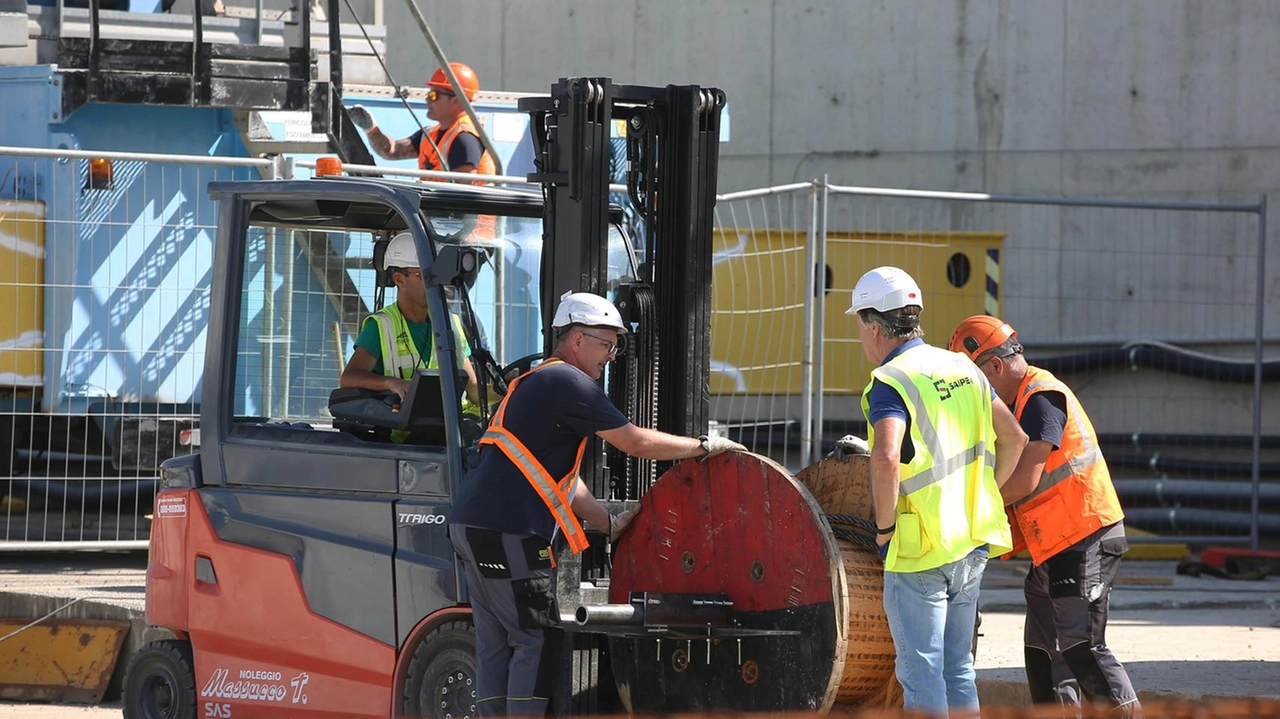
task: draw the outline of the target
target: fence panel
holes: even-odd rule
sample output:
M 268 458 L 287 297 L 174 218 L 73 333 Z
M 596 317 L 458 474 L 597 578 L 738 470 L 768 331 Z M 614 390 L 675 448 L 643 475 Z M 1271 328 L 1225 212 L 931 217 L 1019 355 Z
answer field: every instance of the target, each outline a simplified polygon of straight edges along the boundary
M 170 456 L 192 452 L 188 439 L 196 426 L 218 210 L 204 189 L 210 181 L 260 178 L 265 161 L 222 158 L 160 158 L 120 154 L 91 159 L 90 153 L 35 151 L 22 155 L 7 153 L 0 160 L 0 409 L 0 538 L 7 548 L 145 547 L 159 463 Z
M 1258 437 L 1261 426 L 1280 427 L 1277 402 L 1265 403 L 1261 384 L 1255 385 L 1255 364 L 1261 368 L 1263 303 L 1260 281 L 1265 232 L 1262 206 L 1124 203 L 920 193 L 900 193 L 831 186 L 827 208 L 826 261 L 826 320 L 822 332 L 824 392 L 818 422 L 860 418 L 855 405 L 869 369 L 856 342 L 856 326 L 841 314 L 862 271 L 887 263 L 905 268 L 922 284 L 926 341 L 944 347 L 957 323 L 968 314 L 998 314 L 1017 329 L 1030 363 L 1053 372 L 1075 390 L 1098 431 L 1130 523 L 1185 539 L 1256 542 L 1254 483 L 1260 469 L 1268 482 L 1267 502 L 1275 502 L 1280 464 L 1262 461 L 1253 444 L 1275 445 L 1278 439 Z M 1263 514 L 1261 520 L 1275 532 L 1280 516 Z M 1267 394 L 1276 399 L 1276 386 L 1267 385 Z

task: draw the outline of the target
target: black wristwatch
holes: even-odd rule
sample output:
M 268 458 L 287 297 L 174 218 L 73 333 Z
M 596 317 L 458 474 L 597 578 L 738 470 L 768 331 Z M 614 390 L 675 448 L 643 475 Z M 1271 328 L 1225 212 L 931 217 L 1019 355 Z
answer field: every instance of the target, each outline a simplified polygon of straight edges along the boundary
M 697 438 L 699 442 L 699 446 L 702 450 L 704 455 L 708 455 L 710 451 L 709 446 L 709 437 L 706 435 L 702 435 Z

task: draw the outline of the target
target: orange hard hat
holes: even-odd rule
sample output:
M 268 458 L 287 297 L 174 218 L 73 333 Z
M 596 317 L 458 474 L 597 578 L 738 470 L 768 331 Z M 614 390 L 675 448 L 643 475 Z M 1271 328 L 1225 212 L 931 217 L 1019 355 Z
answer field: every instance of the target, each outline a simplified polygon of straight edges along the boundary
M 451 62 L 449 66 L 456 77 L 467 99 L 473 100 L 480 87 L 478 77 L 472 68 L 463 63 Z M 436 88 L 453 93 L 453 88 L 443 68 L 438 68 L 427 83 L 427 87 Z
M 989 315 L 976 315 L 963 320 L 953 332 L 948 345 L 951 351 L 964 353 L 975 361 L 983 354 L 999 347 L 1010 339 L 1016 340 L 1017 333 L 1008 323 Z M 1020 345 L 1016 351 L 1022 351 Z

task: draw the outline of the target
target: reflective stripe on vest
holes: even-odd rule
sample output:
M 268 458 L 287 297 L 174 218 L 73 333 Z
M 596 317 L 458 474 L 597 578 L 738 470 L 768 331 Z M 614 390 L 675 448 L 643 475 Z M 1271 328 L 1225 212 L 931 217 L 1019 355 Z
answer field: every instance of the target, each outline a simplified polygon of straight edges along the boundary
M 491 444 L 500 450 L 521 473 L 540 496 L 564 533 L 572 552 L 576 554 L 584 550 L 588 545 L 584 530 L 571 509 L 572 493 L 578 480 L 578 473 L 587 442 L 586 436 L 579 445 L 575 461 L 569 472 L 557 482 L 526 446 L 502 426 L 504 421 L 507 404 L 524 378 L 547 367 L 564 362 L 558 359 L 549 359 L 512 382 L 493 417 L 492 422 L 480 441 L 480 445 Z
M 465 114 L 460 116 L 448 129 L 442 132 L 440 125 L 430 131 L 430 138 L 425 131 L 419 147 L 419 168 L 423 170 L 443 170 L 443 164 L 440 160 L 441 155 L 447 159 L 453 141 L 464 131 L 479 137 L 469 117 Z M 495 165 L 487 150 L 482 152 L 480 161 L 476 168 L 477 174 L 492 175 L 495 170 Z M 483 181 L 474 181 L 470 184 L 482 185 L 487 183 Z M 436 147 L 431 146 L 434 139 Z M 439 148 L 438 154 L 435 147 Z
M 981 458 L 994 471 L 995 455 L 986 449 L 986 443 L 982 441 L 940 461 L 939 458 L 944 456 L 944 449 L 924 400 L 917 387 L 905 372 L 893 366 L 886 366 L 879 369 L 898 381 L 907 395 L 906 400 L 912 404 L 915 410 L 913 418 L 917 425 L 926 450 L 934 464 L 912 476 L 900 480 L 900 494 L 905 496 L 938 482 Z
M 1049 372 L 1029 365 L 1028 372 L 1019 389 L 1014 409 L 1015 414 L 1020 420 L 1030 398 L 1039 392 L 1052 391 L 1060 393 L 1065 398 L 1067 419 L 1060 446 L 1051 450 L 1035 491 L 1007 508 L 1014 531 L 1013 553 L 1026 549 L 1030 552 L 1034 564 L 1039 565 L 1051 557 L 1103 528 L 1123 520 L 1124 516 L 1094 430 L 1077 398 L 1069 388 Z

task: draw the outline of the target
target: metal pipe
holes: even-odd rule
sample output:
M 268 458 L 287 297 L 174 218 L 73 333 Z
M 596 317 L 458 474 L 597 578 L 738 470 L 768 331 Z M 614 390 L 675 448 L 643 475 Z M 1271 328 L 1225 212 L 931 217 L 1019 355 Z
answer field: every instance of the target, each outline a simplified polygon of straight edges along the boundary
M 275 317 L 275 292 L 273 287 L 277 261 L 276 245 L 279 240 L 279 231 L 274 227 L 268 227 L 265 234 L 265 246 L 263 255 L 264 273 L 264 283 L 262 317 L 263 326 L 260 335 L 269 337 L 271 341 L 262 343 L 261 350 L 263 369 L 260 379 L 262 398 L 261 410 L 269 415 L 274 407 L 275 387 L 275 368 L 276 344 L 274 335 Z
M 1256 325 L 1253 426 L 1252 460 L 1251 477 L 1253 492 L 1251 512 L 1252 518 L 1250 537 L 1250 548 L 1256 550 L 1259 545 L 1259 498 L 1261 467 L 1262 406 L 1263 347 L 1266 276 L 1265 271 L 1267 196 L 1262 194 L 1259 199 L 1258 222 L 1258 249 L 1256 291 Z
M 575 621 L 580 626 L 587 626 L 593 624 L 622 625 L 634 625 L 643 624 L 645 615 L 643 606 L 636 604 L 606 604 L 602 605 L 579 605 L 575 612 Z
M 1122 209 L 1176 210 L 1232 213 L 1241 212 L 1255 213 L 1260 211 L 1262 205 L 1158 202 L 1088 199 L 1074 199 L 1047 197 L 1004 195 L 984 193 L 956 192 L 831 185 L 831 190 L 841 194 L 924 199 L 957 200 L 1006 204 L 1026 204 L 1080 207 L 1100 207 Z
M 801 190 L 813 188 L 815 182 L 794 183 L 771 187 L 721 194 L 716 196 L 717 202 L 725 202 L 769 196 L 779 194 L 785 194 Z
M 10 541 L 0 542 L 0 553 L 7 552 L 29 552 L 33 551 L 54 552 L 65 552 L 89 550 L 115 551 L 122 550 L 147 550 L 149 542 L 145 540 L 111 540 L 109 541 Z
M 186 165 L 207 165 L 237 167 L 270 167 L 273 162 L 269 159 L 204 156 L 191 156 L 155 153 L 100 151 L 89 151 L 55 148 L 51 149 L 27 147 L 0 146 L 0 156 L 22 156 L 57 159 L 61 158 L 76 159 L 87 159 L 104 158 L 108 159 L 166 163 L 180 163 Z M 308 166 L 314 167 L 314 162 Z
M 820 459 L 825 417 L 825 301 L 827 288 L 826 283 L 826 254 L 825 249 L 828 227 L 828 175 L 823 175 L 820 196 L 821 211 L 819 217 L 816 268 L 821 274 L 822 279 L 815 298 L 815 322 L 817 347 L 815 367 L 815 385 L 817 391 L 814 422 L 814 451 Z
M 438 60 L 443 71 L 456 92 L 456 99 L 462 103 L 464 110 L 472 122 L 481 142 L 489 153 L 495 167 L 495 174 L 501 174 L 503 169 L 502 162 L 489 136 L 466 95 L 463 91 L 460 83 L 450 67 L 443 50 L 414 0 L 405 0 L 413 17 Z
M 1113 482 L 1116 491 L 1121 497 L 1144 498 L 1150 497 L 1162 501 L 1175 501 L 1185 499 L 1210 499 L 1228 501 L 1252 500 L 1260 503 L 1275 504 L 1280 503 L 1280 484 L 1269 483 L 1259 488 L 1249 481 L 1228 482 L 1203 479 L 1150 479 L 1114 477 Z

